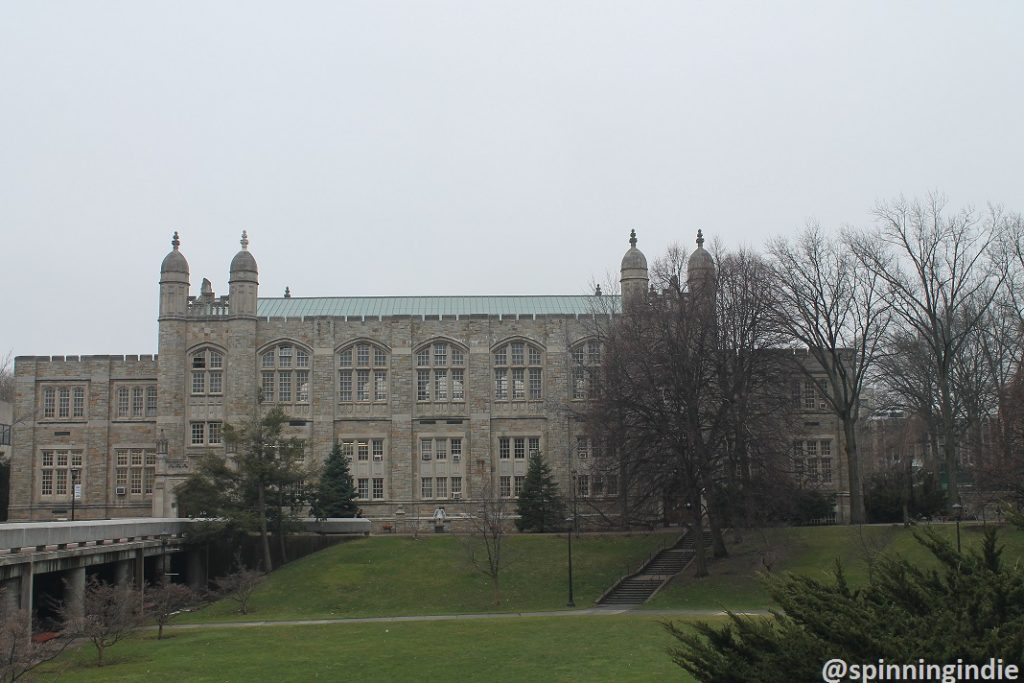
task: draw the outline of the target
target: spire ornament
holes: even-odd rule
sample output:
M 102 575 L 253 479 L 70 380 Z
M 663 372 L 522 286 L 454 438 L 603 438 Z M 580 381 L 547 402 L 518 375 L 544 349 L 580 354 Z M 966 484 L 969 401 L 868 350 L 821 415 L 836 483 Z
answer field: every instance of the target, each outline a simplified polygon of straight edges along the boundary
M 247 250 L 249 242 L 247 235 L 247 233 L 244 229 L 242 232 L 240 243 L 243 250 Z
M 698 246 L 698 248 L 703 248 L 704 240 L 701 229 L 698 229 L 697 234 L 696 243 Z
M 180 243 L 179 235 L 177 231 L 175 231 L 171 242 L 172 246 L 175 251 L 179 249 Z
M 630 237 L 629 242 L 632 248 L 635 248 L 637 243 L 637 239 L 635 229 L 631 229 Z

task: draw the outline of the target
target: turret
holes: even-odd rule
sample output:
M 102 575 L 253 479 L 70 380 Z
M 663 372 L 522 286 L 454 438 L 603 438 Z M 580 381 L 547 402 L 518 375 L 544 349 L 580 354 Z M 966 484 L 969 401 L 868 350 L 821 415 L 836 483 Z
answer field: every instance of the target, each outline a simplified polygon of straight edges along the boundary
M 649 281 L 647 261 L 643 253 L 636 247 L 637 241 L 636 232 L 632 229 L 629 241 L 630 247 L 623 257 L 620 270 L 620 280 L 623 311 L 627 312 L 642 304 L 646 299 Z
M 701 230 L 697 230 L 696 247 L 688 259 L 687 274 L 688 289 L 691 297 L 698 297 L 713 302 L 716 290 L 716 271 L 714 261 L 710 253 L 703 248 L 704 240 Z
M 255 316 L 257 307 L 258 281 L 258 269 L 255 259 L 248 250 L 249 239 L 244 229 L 240 241 L 242 249 L 233 257 L 230 267 L 229 292 L 229 300 L 230 312 L 232 316 Z
M 189 287 L 189 266 L 187 260 L 179 250 L 180 242 L 178 232 L 175 231 L 171 242 L 172 250 L 164 259 L 161 266 L 160 289 L 159 320 L 169 317 L 184 317 L 187 311 Z

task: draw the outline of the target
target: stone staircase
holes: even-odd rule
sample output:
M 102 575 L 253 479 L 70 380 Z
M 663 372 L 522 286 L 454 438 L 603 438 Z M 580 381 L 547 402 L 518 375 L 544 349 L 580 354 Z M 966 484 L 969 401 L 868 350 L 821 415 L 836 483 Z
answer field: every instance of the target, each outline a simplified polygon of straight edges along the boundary
M 692 560 L 695 553 L 695 541 L 694 534 L 687 532 L 671 547 L 658 552 L 637 572 L 623 578 L 597 601 L 597 606 L 608 607 L 628 607 L 643 604 L 670 579 L 684 569 Z M 709 548 L 711 540 L 710 532 L 704 531 L 704 545 Z

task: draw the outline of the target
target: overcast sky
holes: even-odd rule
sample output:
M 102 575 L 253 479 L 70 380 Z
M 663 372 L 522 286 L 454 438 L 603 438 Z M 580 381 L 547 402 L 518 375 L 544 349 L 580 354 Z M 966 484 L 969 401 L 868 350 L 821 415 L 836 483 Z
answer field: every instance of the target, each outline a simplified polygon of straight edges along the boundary
M 573 294 L 617 269 L 632 227 L 650 259 L 675 240 L 690 247 L 697 228 L 729 245 L 761 245 L 767 235 L 793 233 L 814 217 L 827 227 L 870 224 L 872 206 L 881 199 L 943 191 L 953 206 L 994 202 L 1022 211 L 1024 2 L 550 2 L 381 2 L 0 2 L 0 230 L 2 234 L 0 352 L 28 355 L 156 352 L 159 266 L 177 229 L 190 264 L 193 294 L 207 276 L 218 294 L 227 293 L 228 265 L 246 228 L 259 266 L 261 296 L 280 296 L 287 284 L 295 296 L 450 294 Z

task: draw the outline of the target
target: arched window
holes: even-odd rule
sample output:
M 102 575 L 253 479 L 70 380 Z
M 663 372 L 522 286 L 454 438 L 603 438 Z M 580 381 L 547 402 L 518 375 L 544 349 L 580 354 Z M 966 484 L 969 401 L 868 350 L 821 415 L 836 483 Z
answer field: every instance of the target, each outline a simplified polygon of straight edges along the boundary
M 445 341 L 437 341 L 421 346 L 416 353 L 416 400 L 438 402 L 465 401 L 465 380 L 466 350 L 461 346 Z
M 369 342 L 359 341 L 339 351 L 337 356 L 338 368 L 338 394 L 339 402 L 386 402 L 388 398 L 388 375 L 389 353 L 384 347 Z
M 220 351 L 206 347 L 192 353 L 190 358 L 191 376 L 191 395 L 223 395 L 223 378 L 224 356 Z
M 494 399 L 500 401 L 542 400 L 542 377 L 543 355 L 539 347 L 523 341 L 512 341 L 499 346 L 493 350 L 494 380 Z
M 309 403 L 309 397 L 311 357 L 309 351 L 289 342 L 282 342 L 263 350 L 260 355 L 261 381 L 261 402 L 270 403 Z
M 594 374 L 599 370 L 601 359 L 600 343 L 596 340 L 587 340 L 577 343 L 571 350 L 571 364 L 572 398 L 576 400 L 583 400 L 590 397 Z

